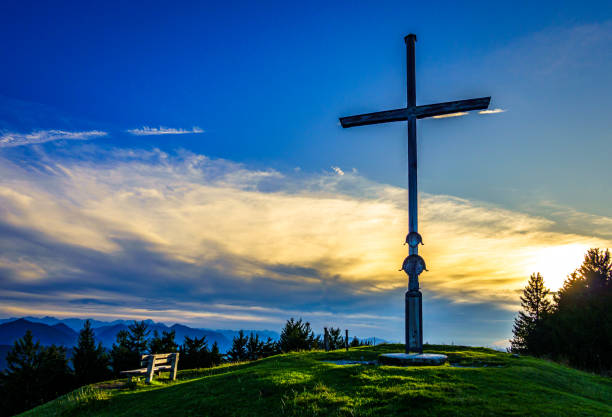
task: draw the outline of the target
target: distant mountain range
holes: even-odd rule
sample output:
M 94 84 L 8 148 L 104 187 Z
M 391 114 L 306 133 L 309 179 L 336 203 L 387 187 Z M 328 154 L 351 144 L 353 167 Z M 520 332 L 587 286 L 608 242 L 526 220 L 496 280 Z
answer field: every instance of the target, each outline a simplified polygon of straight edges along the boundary
M 62 323 L 78 332 L 83 326 L 87 319 L 75 318 L 59 319 L 51 316 L 39 317 L 26 316 L 21 318 L 34 323 L 41 323 L 49 325 L 54 325 L 60 323 Z M 109 322 L 101 321 L 93 319 L 89 319 L 93 328 L 111 325 L 120 324 L 130 325 L 134 320 L 117 320 Z M 0 319 L 0 324 L 17 320 L 20 318 L 13 317 L 11 318 Z M 150 325 L 156 323 L 152 320 L 149 319 L 144 322 Z
M 0 319 L 0 346 L 11 346 L 14 341 L 22 337 L 28 329 L 32 332 L 34 339 L 45 345 L 53 344 L 71 347 L 76 345 L 78 338 L 78 332 L 83 326 L 85 319 L 74 318 L 62 319 L 47 316 L 41 318 L 31 317 Z M 178 344 L 182 344 L 185 336 L 194 337 L 206 337 L 210 347 L 214 342 L 218 343 L 221 352 L 225 352 L 231 348 L 232 340 L 239 332 L 235 330 L 217 330 L 194 328 L 179 324 L 168 326 L 162 323 L 157 323 L 151 320 L 145 320 L 151 331 L 150 338 L 155 330 L 159 332 L 175 330 L 176 335 L 175 340 Z M 106 348 L 111 348 L 116 339 L 117 333 L 122 330 L 126 330 L 133 321 L 121 320 L 106 322 L 95 320 L 91 320 L 96 338 Z M 264 330 L 245 330 L 245 334 L 254 333 L 265 340 L 270 336 L 274 341 L 280 337 L 276 331 Z M 6 355 L 2 355 L 1 362 Z M 4 367 L 0 363 L 0 369 Z
M 15 319 L 17 320 L 7 322 L 0 325 L 0 345 L 12 345 L 14 341 L 22 337 L 27 330 L 31 331 L 35 339 L 44 345 L 49 345 L 53 344 L 67 346 L 72 346 L 76 344 L 78 334 L 72 329 L 62 323 L 57 323 L 53 325 L 31 322 L 25 319 Z
M 15 341 L 23 336 L 27 330 L 31 331 L 35 341 L 39 341 L 43 345 L 60 345 L 70 348 L 76 345 L 79 331 L 83 326 L 86 319 L 75 318 L 61 319 L 47 316 L 41 318 L 27 316 L 29 317 L 0 319 L 0 371 L 6 367 L 5 357 Z M 185 336 L 200 338 L 205 335 L 209 348 L 216 341 L 221 352 L 227 352 L 231 347 L 233 338 L 238 335 L 239 331 L 226 329 L 214 330 L 202 328 L 194 328 L 179 324 L 174 324 L 170 326 L 150 320 L 145 320 L 151 330 L 149 337 L 153 336 L 155 329 L 159 332 L 175 330 L 175 340 L 178 345 L 182 344 Z M 91 320 L 96 339 L 107 349 L 111 349 L 119 331 L 126 330 L 133 320 L 117 320 L 110 322 Z M 268 337 L 277 341 L 280 333 L 270 330 L 243 330 L 246 336 L 252 332 L 265 341 Z M 378 344 L 388 342 L 383 339 L 369 337 L 363 340 Z

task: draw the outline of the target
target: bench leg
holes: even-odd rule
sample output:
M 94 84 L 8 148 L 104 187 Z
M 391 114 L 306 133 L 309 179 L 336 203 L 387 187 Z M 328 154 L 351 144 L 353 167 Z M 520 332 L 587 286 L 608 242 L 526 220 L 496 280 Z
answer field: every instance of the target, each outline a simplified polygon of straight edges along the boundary
M 151 355 L 148 366 L 147 371 L 146 377 L 146 381 L 149 385 L 152 382 L 153 378 L 154 371 L 155 357 L 154 355 Z
M 173 355 L 172 364 L 171 374 L 171 378 L 173 381 L 176 380 L 177 371 L 178 365 L 179 355 L 178 353 L 174 353 Z

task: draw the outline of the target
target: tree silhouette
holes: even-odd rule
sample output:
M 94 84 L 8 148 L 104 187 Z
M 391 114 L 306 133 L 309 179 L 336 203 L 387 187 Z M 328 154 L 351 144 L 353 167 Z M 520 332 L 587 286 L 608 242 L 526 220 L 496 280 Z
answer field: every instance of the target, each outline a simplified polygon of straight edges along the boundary
M 612 287 L 612 261 L 609 250 L 589 249 L 586 254 L 582 265 L 573 273 L 569 276 L 555 298 L 557 304 L 561 309 L 566 305 L 580 305 L 599 295 L 605 296 L 609 294 Z
M 544 317 L 551 311 L 551 301 L 548 299 L 550 292 L 544 285 L 543 277 L 538 273 L 533 273 L 530 278 L 521 298 L 521 305 L 522 309 L 515 320 L 513 328 L 514 337 L 511 341 L 511 350 L 515 352 L 528 353 L 533 353 L 535 348 L 536 341 L 535 334 Z
M 34 343 L 32 333 L 28 330 L 23 337 L 15 341 L 12 348 L 6 356 L 7 369 L 0 374 L 0 387 L 2 408 L 1 413 L 11 415 L 30 408 L 66 393 L 74 387 L 73 377 L 68 366 L 65 348 L 53 345 L 45 347 L 38 342 Z
M 169 331 L 162 331 L 161 337 L 156 329 L 153 336 L 149 342 L 149 352 L 153 354 L 170 353 L 176 352 L 178 350 L 178 346 L 175 341 L 175 330 Z
M 144 321 L 135 322 L 128 326 L 128 330 L 122 330 L 117 333 L 116 338 L 116 343 L 112 345 L 111 356 L 111 363 L 114 374 L 119 375 L 120 371 L 140 368 L 141 356 L 147 352 L 148 342 L 147 337 L 150 332 L 147 325 Z
M 217 342 L 215 341 L 212 346 L 211 349 L 210 353 L 211 357 L 211 365 L 214 366 L 218 365 L 222 362 L 223 358 L 223 356 L 220 352 L 219 347 Z
M 130 349 L 132 351 L 138 356 L 146 353 L 148 344 L 147 339 L 148 334 L 149 335 L 150 331 L 147 324 L 143 321 L 138 322 L 134 321 L 128 328 L 127 342 Z
M 554 357 L 567 359 L 572 366 L 598 371 L 612 370 L 612 359 L 609 352 L 612 352 L 612 261 L 609 250 L 602 250 L 595 248 L 587 251 L 583 263 L 576 271 L 569 275 L 564 284 L 555 297 L 556 307 L 550 319 L 546 321 L 550 346 L 546 352 Z
M 264 346 L 264 342 L 259 339 L 259 335 L 255 334 L 251 332 L 248 338 L 246 346 L 247 360 L 255 360 L 263 357 Z
M 231 350 L 227 353 L 228 359 L 232 362 L 236 362 L 248 360 L 247 349 L 248 338 L 244 336 L 244 331 L 240 329 L 238 336 L 234 337 L 232 342 L 232 346 Z
M 113 344 L 110 356 L 111 356 L 111 366 L 115 375 L 119 375 L 120 371 L 138 368 L 140 364 L 140 358 L 138 354 L 131 350 L 131 345 L 128 340 L 129 332 L 126 330 L 120 330 L 116 336 L 116 343 Z
M 77 346 L 73 348 L 72 362 L 76 381 L 78 385 L 85 385 L 94 382 L 101 381 L 110 377 L 110 360 L 101 343 L 96 344 L 95 337 L 90 320 L 86 320 L 83 327 L 80 331 Z
M 336 328 L 330 327 L 329 330 L 329 346 L 330 350 L 334 350 L 344 348 L 345 346 L 344 337 L 342 336 L 342 332 L 340 328 Z
M 307 350 L 313 349 L 319 345 L 319 339 L 314 334 L 308 322 L 303 322 L 301 318 L 297 321 L 292 318 L 287 321 L 281 332 L 279 343 L 280 351 L 285 352 Z
M 265 357 L 266 357 L 278 354 L 280 351 L 278 343 L 274 341 L 271 337 L 268 337 L 264 343 L 263 341 L 262 353 L 264 358 Z
M 192 338 L 185 336 L 183 345 L 181 345 L 179 366 L 183 369 L 190 369 L 203 368 L 212 366 L 212 355 L 208 348 L 208 344 L 206 340 L 206 336 L 202 336 L 201 338 L 196 337 Z
M 552 306 L 548 301 L 547 292 L 539 275 L 533 275 L 521 298 L 523 309 L 515 321 L 514 330 L 514 337 L 511 341 L 511 350 L 560 360 L 576 367 L 599 372 L 610 372 L 612 368 L 612 295 L 612 260 L 609 250 L 588 249 L 581 266 L 567 277 L 562 287 L 554 297 Z

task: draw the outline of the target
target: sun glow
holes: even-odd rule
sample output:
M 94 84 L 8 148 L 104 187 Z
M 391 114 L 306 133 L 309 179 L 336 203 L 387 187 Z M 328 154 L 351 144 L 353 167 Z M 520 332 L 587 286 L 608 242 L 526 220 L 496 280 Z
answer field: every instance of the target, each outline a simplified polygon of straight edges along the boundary
M 588 245 L 580 244 L 569 244 L 565 245 L 544 248 L 539 250 L 532 265 L 532 272 L 540 272 L 544 279 L 545 284 L 553 291 L 557 291 L 563 284 L 567 276 L 580 266 L 589 247 Z
M 40 312 L 63 301 L 67 312 L 79 308 L 87 315 L 108 310 L 110 296 L 113 303 L 150 310 L 150 301 L 125 294 L 124 270 L 134 277 L 129 284 L 148 292 L 153 278 L 159 289 L 168 281 L 195 291 L 179 301 L 163 294 L 163 308 L 191 312 L 195 307 L 185 302 L 199 302 L 236 286 L 245 286 L 248 296 L 236 293 L 236 305 L 251 299 L 254 306 L 270 294 L 282 294 L 284 305 L 293 308 L 293 298 L 322 291 L 347 291 L 347 297 L 381 300 L 393 291 L 403 292 L 407 279 L 398 269 L 398 262 L 407 255 L 401 231 L 407 229 L 405 189 L 373 182 L 353 172 L 290 175 L 270 170 L 252 170 L 231 161 L 213 159 L 197 154 L 173 155 L 137 150 L 110 153 L 105 166 L 86 159 L 48 162 L 44 172 L 20 166 L 0 155 L 0 224 L 10 224 L 10 230 L 27 230 L 54 247 L 53 258 L 41 255 L 33 243 L 2 234 L 0 242 L 7 241 L 7 253 L 0 253 L 0 270 L 9 272 L 14 288 L 2 286 L 0 311 L 8 315 L 6 297 L 14 297 L 9 306 L 38 306 Z M 515 313 L 520 306 L 518 295 L 532 272 L 541 272 L 548 287 L 555 292 L 569 273 L 579 266 L 588 247 L 612 247 L 611 241 L 593 237 L 595 230 L 610 219 L 583 215 L 588 229 L 584 235 L 550 230 L 560 226 L 552 220 L 452 196 L 421 194 L 421 215 L 426 245 L 421 249 L 430 271 L 423 275 L 422 285 L 430 294 L 451 299 L 456 303 L 487 303 Z M 62 288 L 68 275 L 80 292 L 76 296 L 43 291 L 24 292 L 23 286 L 47 288 L 55 282 Z M 91 261 L 75 254 L 95 254 L 98 265 L 112 264 L 121 271 L 115 279 L 105 266 L 95 277 L 105 275 L 103 280 L 92 279 Z M 164 260 L 160 264 L 142 265 L 143 255 Z

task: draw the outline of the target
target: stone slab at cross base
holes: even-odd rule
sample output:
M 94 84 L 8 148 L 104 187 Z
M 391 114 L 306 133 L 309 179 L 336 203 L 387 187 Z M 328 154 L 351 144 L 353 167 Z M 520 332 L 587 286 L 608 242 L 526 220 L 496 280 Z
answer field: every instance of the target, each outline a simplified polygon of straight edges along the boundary
M 435 366 L 442 365 L 447 361 L 447 356 L 442 354 L 423 354 L 415 353 L 411 354 L 401 353 L 390 353 L 388 354 L 383 354 L 379 355 L 378 359 L 381 364 L 397 366 Z

